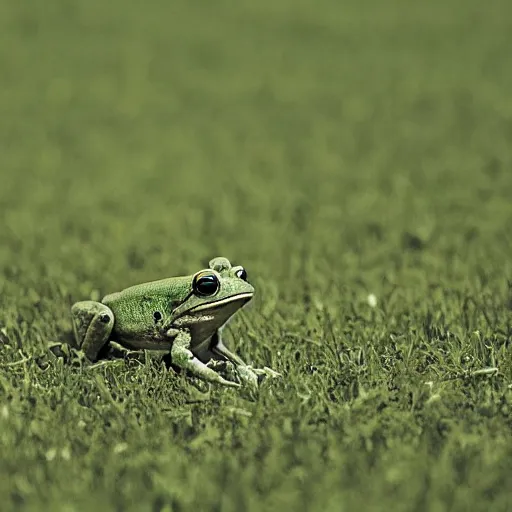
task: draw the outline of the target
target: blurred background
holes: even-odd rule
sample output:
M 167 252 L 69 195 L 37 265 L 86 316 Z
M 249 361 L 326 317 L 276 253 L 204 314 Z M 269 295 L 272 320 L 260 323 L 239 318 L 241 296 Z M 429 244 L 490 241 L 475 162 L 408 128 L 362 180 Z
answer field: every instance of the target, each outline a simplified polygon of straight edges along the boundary
M 486 6 L 474 0 L 357 2 L 265 0 L 258 2 L 153 2 L 144 7 L 137 2 L 55 1 L 48 3 L 6 1 L 0 5 L 0 214 L 0 264 L 27 279 L 33 266 L 71 287 L 76 278 L 110 288 L 176 273 L 190 272 L 210 257 L 221 253 L 248 266 L 252 274 L 291 283 L 298 269 L 335 278 L 356 274 L 378 286 L 383 274 L 402 272 L 407 250 L 431 248 L 423 263 L 442 276 L 468 270 L 447 267 L 451 253 L 464 254 L 463 262 L 493 259 L 496 266 L 509 265 L 511 206 L 512 71 L 509 64 L 511 23 L 509 2 L 495 0 Z M 495 241 L 508 239 L 507 247 Z

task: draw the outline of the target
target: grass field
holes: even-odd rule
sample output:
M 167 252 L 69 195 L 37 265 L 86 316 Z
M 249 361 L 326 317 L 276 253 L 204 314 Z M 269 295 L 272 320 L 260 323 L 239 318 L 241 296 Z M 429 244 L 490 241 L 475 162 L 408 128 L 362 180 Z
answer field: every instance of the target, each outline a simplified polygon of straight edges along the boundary
M 0 509 L 36 511 L 320 511 L 512 511 L 512 40 L 512 6 L 505 0 L 366 1 L 300 0 L 139 2 L 110 0 L 36 2 L 6 0 L 0 10 Z M 70 304 L 146 281 L 194 272 L 218 254 L 246 267 L 257 292 L 253 304 L 237 315 L 227 329 L 228 338 L 244 358 L 258 366 L 270 365 L 285 377 L 262 387 L 259 401 L 246 401 L 235 391 L 212 387 L 210 394 L 197 391 L 184 376 L 163 369 L 157 357 L 92 370 L 49 357 L 46 343 L 66 340 L 71 329 Z

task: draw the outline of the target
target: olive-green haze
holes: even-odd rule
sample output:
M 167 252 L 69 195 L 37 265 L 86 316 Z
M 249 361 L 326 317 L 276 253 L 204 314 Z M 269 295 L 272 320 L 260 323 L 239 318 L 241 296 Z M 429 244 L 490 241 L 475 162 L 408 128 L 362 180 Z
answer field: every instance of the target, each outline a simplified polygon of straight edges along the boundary
M 154 2 L 80 0 L 44 2 L 4 0 L 0 7 L 0 509 L 36 511 L 298 511 L 338 512 L 504 511 L 512 509 L 512 7 L 509 1 L 443 0 L 192 1 Z M 245 266 L 257 292 L 253 304 L 236 316 L 224 333 L 239 354 L 257 366 L 269 365 L 285 377 L 263 388 L 258 402 L 245 401 L 236 391 L 212 387 L 210 395 L 198 392 L 187 377 L 164 369 L 156 356 L 92 369 L 48 356 L 47 343 L 68 340 L 71 329 L 70 305 L 146 281 L 196 272 L 217 255 Z

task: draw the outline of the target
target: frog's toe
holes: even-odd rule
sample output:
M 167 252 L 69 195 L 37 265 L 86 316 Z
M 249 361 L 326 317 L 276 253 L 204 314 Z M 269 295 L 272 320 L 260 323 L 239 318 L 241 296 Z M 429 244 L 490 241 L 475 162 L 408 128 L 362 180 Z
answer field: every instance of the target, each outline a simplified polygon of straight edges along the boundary
M 239 383 L 222 378 L 224 377 L 219 376 L 219 378 L 218 383 L 228 387 L 236 388 L 240 388 L 242 386 Z
M 237 376 L 242 385 L 242 395 L 246 398 L 253 400 L 256 400 L 259 395 L 259 379 L 257 375 L 250 366 L 246 365 L 241 365 L 237 367 Z
M 283 376 L 282 374 L 268 367 L 262 367 L 264 368 L 257 369 L 253 369 L 253 372 L 257 375 L 262 379 L 267 378 L 279 378 Z
M 257 387 L 258 381 L 258 377 L 253 368 L 247 365 L 239 365 L 237 368 L 237 372 L 239 377 L 243 382 L 253 386 Z

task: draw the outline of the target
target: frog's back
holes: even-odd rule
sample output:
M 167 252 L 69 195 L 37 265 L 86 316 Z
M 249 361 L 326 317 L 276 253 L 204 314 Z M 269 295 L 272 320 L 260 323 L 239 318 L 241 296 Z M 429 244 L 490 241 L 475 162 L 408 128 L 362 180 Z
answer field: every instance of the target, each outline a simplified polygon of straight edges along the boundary
M 164 321 L 168 318 L 173 310 L 182 300 L 182 296 L 188 288 L 190 281 L 190 277 L 177 277 L 164 279 L 132 286 L 121 291 L 107 295 L 102 299 L 102 303 L 108 306 L 114 314 L 114 323 L 113 336 L 117 339 L 145 338 L 149 337 L 154 338 L 157 319 Z

